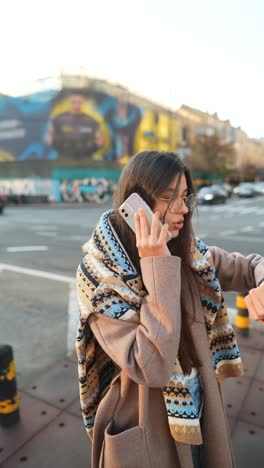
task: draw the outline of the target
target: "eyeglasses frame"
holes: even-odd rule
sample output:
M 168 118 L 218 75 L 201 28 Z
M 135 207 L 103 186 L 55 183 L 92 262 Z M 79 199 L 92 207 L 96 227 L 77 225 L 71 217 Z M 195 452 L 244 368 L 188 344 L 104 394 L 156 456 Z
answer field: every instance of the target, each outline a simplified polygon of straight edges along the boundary
M 160 197 L 156 198 L 159 200 L 168 202 L 169 204 L 168 208 L 171 214 L 175 214 L 177 212 L 173 212 L 170 210 L 170 206 L 172 203 L 172 201 L 177 200 L 175 199 L 180 198 L 185 204 L 188 209 L 188 212 L 192 212 L 193 209 L 197 206 L 198 200 L 198 196 L 192 193 L 184 197 L 173 197 L 169 199 L 170 198 L 164 198 Z M 196 204 L 191 208 L 190 209 L 187 205 L 187 200 L 190 196 L 194 196 L 196 200 Z

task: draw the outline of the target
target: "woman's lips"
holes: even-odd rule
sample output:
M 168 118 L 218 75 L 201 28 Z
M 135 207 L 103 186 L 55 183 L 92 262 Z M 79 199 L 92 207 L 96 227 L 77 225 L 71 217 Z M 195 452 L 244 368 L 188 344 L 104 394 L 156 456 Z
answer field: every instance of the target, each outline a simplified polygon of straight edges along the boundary
M 179 230 L 183 228 L 184 224 L 185 223 L 182 222 L 178 223 L 173 223 L 173 227 L 174 227 Z

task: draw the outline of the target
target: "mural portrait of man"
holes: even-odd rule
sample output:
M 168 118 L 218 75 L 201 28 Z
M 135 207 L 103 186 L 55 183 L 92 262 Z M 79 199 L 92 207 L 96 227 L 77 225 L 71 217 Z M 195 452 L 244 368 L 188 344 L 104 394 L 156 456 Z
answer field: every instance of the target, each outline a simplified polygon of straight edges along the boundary
M 70 105 L 68 109 L 52 113 L 52 116 L 49 122 L 48 129 L 45 138 L 45 142 L 48 146 L 52 147 L 58 152 L 60 157 L 77 160 L 84 159 L 92 156 L 97 150 L 103 146 L 104 142 L 104 138 L 98 122 L 86 111 L 84 111 L 84 97 L 80 94 L 72 94 L 68 99 Z M 58 103 L 56 108 L 59 108 Z

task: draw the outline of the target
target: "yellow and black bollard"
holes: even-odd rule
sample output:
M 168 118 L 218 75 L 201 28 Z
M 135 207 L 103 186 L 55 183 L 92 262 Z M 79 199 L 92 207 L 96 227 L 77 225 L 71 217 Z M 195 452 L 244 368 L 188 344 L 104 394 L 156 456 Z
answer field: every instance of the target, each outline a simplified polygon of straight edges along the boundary
M 0 425 L 7 427 L 13 425 L 19 421 L 19 398 L 17 394 L 16 378 L 15 363 L 14 363 L 12 347 L 8 345 L 0 345 Z
M 247 295 L 249 293 L 240 293 L 236 298 L 236 302 L 237 312 L 235 324 L 237 333 L 240 335 L 245 336 L 249 336 L 250 328 L 250 320 L 248 310 L 244 299 Z

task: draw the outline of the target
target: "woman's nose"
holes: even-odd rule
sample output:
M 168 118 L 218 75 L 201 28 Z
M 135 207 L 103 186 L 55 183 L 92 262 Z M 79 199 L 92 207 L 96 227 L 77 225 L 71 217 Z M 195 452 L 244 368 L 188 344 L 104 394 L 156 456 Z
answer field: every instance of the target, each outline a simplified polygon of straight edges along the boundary
M 182 203 L 180 212 L 184 214 L 187 214 L 189 210 L 184 200 L 182 200 Z

